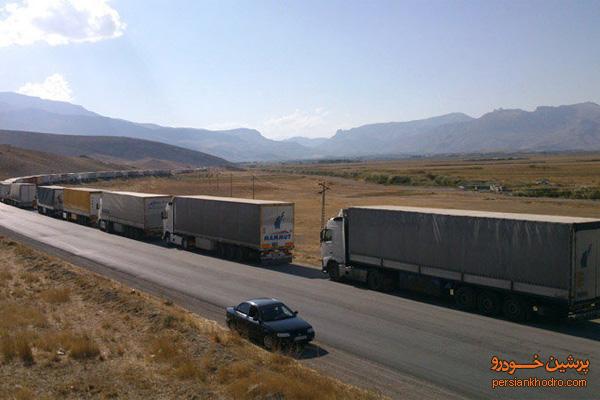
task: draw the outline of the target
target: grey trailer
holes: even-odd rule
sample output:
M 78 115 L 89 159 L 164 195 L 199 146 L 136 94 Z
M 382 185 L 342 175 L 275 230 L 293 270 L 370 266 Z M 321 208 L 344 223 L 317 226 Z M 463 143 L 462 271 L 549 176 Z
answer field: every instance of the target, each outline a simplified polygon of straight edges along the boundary
M 36 192 L 36 185 L 29 183 L 12 183 L 10 187 L 8 199 L 8 203 L 15 206 L 23 208 L 33 208 L 35 204 Z
M 168 205 L 165 214 L 163 237 L 166 242 L 184 247 L 194 247 L 215 252 L 218 256 L 231 259 L 246 260 L 252 259 L 264 262 L 291 262 L 294 243 L 294 204 L 287 202 L 208 196 L 175 196 Z
M 390 290 L 396 287 L 407 289 L 419 287 L 438 294 L 448 290 L 462 309 L 476 309 L 485 314 L 503 313 L 511 319 L 521 319 L 534 312 L 581 318 L 592 318 L 600 314 L 600 220 L 588 218 L 389 206 L 353 207 L 343 210 L 339 216 L 330 220 L 321 235 L 322 267 L 334 280 L 344 279 L 362 280 L 375 290 Z
M 4 199 L 8 198 L 10 193 L 10 189 L 11 183 L 7 181 L 2 181 L 4 182 L 0 182 L 0 201 L 4 201 Z
M 64 209 L 64 187 L 60 186 L 37 186 L 37 207 L 38 213 L 55 217 L 61 217 Z
M 104 191 L 102 194 L 99 205 L 99 224 L 100 228 L 108 232 L 115 233 L 120 233 L 128 236 L 139 237 L 145 236 L 162 235 L 162 216 L 166 206 L 172 197 L 168 195 L 152 194 L 132 192 Z

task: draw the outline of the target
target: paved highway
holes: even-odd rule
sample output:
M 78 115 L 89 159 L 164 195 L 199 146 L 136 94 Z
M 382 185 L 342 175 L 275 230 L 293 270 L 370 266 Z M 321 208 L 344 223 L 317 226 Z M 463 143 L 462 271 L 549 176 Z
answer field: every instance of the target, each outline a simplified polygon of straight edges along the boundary
M 309 350 L 305 362 L 315 368 L 326 371 L 347 382 L 377 389 L 395 398 L 411 399 L 436 398 L 574 398 L 581 399 L 597 397 L 600 392 L 600 321 L 555 325 L 548 323 L 522 325 L 456 310 L 446 303 L 426 300 L 412 296 L 377 293 L 358 287 L 328 281 L 314 268 L 294 265 L 266 268 L 241 264 L 107 234 L 98 230 L 42 216 L 35 213 L 0 204 L 0 233 L 13 236 L 32 245 L 137 288 L 170 298 L 179 304 L 203 316 L 223 322 L 224 307 L 252 297 L 271 296 L 279 298 L 301 313 L 316 328 L 318 350 Z M 587 388 L 491 389 L 491 379 L 509 375 L 490 371 L 490 360 L 493 355 L 523 363 L 530 362 L 535 352 L 544 360 L 552 355 L 564 360 L 570 353 L 577 358 L 589 358 L 591 362 Z M 541 378 L 578 378 L 574 371 L 549 373 L 541 369 L 527 375 Z M 515 378 L 526 375 L 523 371 L 516 371 Z

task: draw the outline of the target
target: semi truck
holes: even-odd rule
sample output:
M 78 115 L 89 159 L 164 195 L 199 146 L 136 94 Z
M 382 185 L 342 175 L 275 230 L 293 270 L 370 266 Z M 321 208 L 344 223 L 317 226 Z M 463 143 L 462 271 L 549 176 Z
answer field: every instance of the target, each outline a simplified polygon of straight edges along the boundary
M 487 315 L 502 314 L 510 320 L 526 320 L 536 313 L 560 318 L 587 319 L 597 318 L 600 314 L 600 220 L 572 217 L 391 206 L 353 207 L 341 210 L 337 217 L 330 219 L 321 233 L 322 270 L 334 281 L 346 279 L 365 282 L 372 289 L 382 291 L 398 289 L 424 292 L 433 295 L 447 295 L 453 297 L 458 307 L 467 310 L 476 310 Z
M 163 195 L 131 192 L 109 191 L 104 191 L 100 199 L 98 219 L 100 229 L 112 233 L 118 233 L 127 236 L 136 238 L 154 236 L 161 236 L 163 229 L 162 214 L 171 198 L 169 195 Z
M 1 182 L 0 183 L 0 201 L 3 201 L 8 198 L 10 193 L 10 189 L 11 183 L 8 181 L 3 181 Z
M 97 221 L 99 202 L 102 192 L 101 190 L 90 188 L 78 188 L 65 188 L 63 194 L 63 218 L 67 220 L 86 225 L 95 225 Z
M 183 248 L 195 248 L 214 252 L 217 256 L 228 259 L 255 261 L 266 263 L 280 263 L 291 262 L 294 243 L 294 204 L 287 202 L 208 196 L 176 196 L 167 204 L 163 217 L 163 238 L 166 243 L 177 245 Z
M 37 186 L 37 207 L 38 213 L 54 217 L 61 217 L 63 212 L 64 187 L 60 186 Z
M 8 197 L 4 199 L 5 202 L 12 205 L 23 208 L 33 208 L 35 204 L 36 196 L 36 185 L 28 183 L 11 183 L 9 190 Z

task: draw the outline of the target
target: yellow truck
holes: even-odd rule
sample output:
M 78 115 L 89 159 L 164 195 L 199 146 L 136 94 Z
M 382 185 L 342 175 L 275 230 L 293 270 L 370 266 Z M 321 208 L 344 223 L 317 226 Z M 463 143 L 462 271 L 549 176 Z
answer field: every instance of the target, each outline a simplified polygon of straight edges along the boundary
M 67 220 L 87 225 L 95 225 L 97 221 L 99 202 L 103 191 L 92 188 L 65 188 L 63 195 L 63 218 Z

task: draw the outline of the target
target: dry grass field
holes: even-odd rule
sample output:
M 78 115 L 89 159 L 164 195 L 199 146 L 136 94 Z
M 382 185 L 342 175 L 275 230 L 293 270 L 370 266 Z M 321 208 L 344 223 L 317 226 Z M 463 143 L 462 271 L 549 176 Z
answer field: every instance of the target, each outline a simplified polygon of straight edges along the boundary
M 217 185 L 217 171 L 164 178 L 103 182 L 93 185 L 108 188 L 145 192 L 175 194 L 203 194 L 252 198 L 252 176 L 255 175 L 255 198 L 295 201 L 296 247 L 295 253 L 297 262 L 319 266 L 319 241 L 321 200 L 318 194 L 318 181 L 326 180 L 331 188 L 327 195 L 326 210 L 327 217 L 334 216 L 342 207 L 362 205 L 401 205 L 511 212 L 600 217 L 600 202 L 593 200 L 564 198 L 516 196 L 512 193 L 480 192 L 471 190 L 461 190 L 454 186 L 439 185 L 434 182 L 380 184 L 360 176 L 352 177 L 331 176 L 358 170 L 366 176 L 373 174 L 404 175 L 412 173 L 421 176 L 433 175 L 454 177 L 472 181 L 478 180 L 496 182 L 503 185 L 529 184 L 546 179 L 552 184 L 571 189 L 581 187 L 600 187 L 600 155 L 579 156 L 533 156 L 510 160 L 416 160 L 377 162 L 321 164 L 286 164 L 257 167 L 235 172 L 220 171 Z
M 75 266 L 0 237 L 0 399 L 9 399 L 265 399 L 373 399 L 379 397 L 333 380 L 305 367 L 290 357 L 265 351 L 218 326 L 215 322 L 202 319 L 170 303 L 127 288 Z

